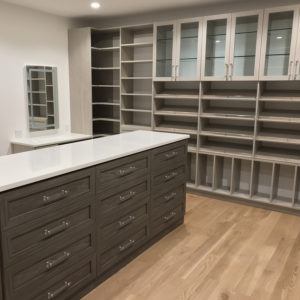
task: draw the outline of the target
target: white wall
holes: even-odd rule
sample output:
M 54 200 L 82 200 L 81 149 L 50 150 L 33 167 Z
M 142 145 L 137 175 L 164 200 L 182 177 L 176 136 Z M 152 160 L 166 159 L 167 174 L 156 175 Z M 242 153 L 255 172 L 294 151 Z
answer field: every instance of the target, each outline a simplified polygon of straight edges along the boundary
M 26 103 L 24 80 L 24 66 L 27 64 L 56 66 L 58 71 L 58 95 L 60 120 L 59 121 L 61 131 L 70 128 L 70 107 L 69 84 L 68 55 L 68 40 L 67 35 L 68 29 L 71 25 L 68 19 L 58 17 L 32 10 L 0 2 L 0 155 L 4 155 L 10 153 L 10 139 L 15 136 L 15 131 L 22 131 L 24 137 L 28 128 L 26 110 Z

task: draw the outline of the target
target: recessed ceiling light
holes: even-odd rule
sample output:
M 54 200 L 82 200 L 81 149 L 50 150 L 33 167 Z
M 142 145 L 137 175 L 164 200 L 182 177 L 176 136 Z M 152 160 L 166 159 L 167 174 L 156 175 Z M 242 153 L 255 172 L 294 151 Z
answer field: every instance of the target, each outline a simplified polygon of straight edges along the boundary
M 214 41 L 217 43 L 218 43 L 222 42 L 219 40 Z
M 91 8 L 96 9 L 100 8 L 101 4 L 100 6 L 100 3 L 96 2 L 93 2 L 90 4 Z
M 284 37 L 280 36 L 275 37 L 278 39 L 282 39 Z

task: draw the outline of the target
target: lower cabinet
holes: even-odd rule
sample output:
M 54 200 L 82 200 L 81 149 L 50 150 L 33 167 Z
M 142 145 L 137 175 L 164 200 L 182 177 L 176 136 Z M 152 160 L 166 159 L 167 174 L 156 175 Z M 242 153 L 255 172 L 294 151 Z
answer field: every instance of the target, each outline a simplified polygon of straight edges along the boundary
M 185 188 L 187 168 L 187 142 L 183 141 L 122 158 L 93 167 L 33 184 L 0 194 L 1 218 L 2 283 L 4 300 L 79 299 L 159 239 L 179 225 L 183 223 L 185 207 Z

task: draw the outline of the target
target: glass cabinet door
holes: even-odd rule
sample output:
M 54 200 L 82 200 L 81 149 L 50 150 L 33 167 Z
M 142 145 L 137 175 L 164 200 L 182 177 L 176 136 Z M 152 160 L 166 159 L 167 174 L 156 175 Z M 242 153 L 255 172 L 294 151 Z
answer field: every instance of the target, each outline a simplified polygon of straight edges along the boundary
M 170 80 L 175 76 L 174 51 L 174 24 L 169 24 L 165 25 L 158 25 L 156 28 L 156 45 L 155 68 L 155 77 L 158 78 L 165 78 L 163 79 L 169 78 Z
M 209 80 L 213 79 L 216 80 L 226 80 L 228 71 L 228 61 L 229 43 L 230 17 L 214 19 L 206 19 L 206 27 L 204 24 L 203 49 L 203 55 L 204 53 L 202 64 L 202 78 Z
M 295 64 L 294 79 L 296 80 L 300 80 L 300 33 L 299 35 L 300 29 L 300 15 L 299 17 L 298 32 L 297 30 L 298 34 L 297 40 L 296 53 Z
M 178 40 L 177 49 L 179 49 L 178 56 L 177 55 L 176 74 L 177 80 L 192 80 L 200 80 L 200 42 L 200 32 L 199 28 L 200 26 L 199 21 L 189 23 L 178 23 Z
M 284 11 L 266 11 L 264 29 L 263 41 L 266 41 L 265 48 L 263 52 L 264 60 L 262 65 L 263 69 L 263 77 L 279 79 L 291 79 L 292 73 L 294 68 L 294 64 L 296 41 L 296 33 L 297 29 L 295 25 L 295 20 L 298 15 L 298 11 L 295 9 Z
M 230 79 L 238 80 L 239 79 L 243 80 L 248 79 L 258 80 L 259 56 L 260 52 L 261 40 L 262 22 L 263 12 L 261 11 L 256 14 L 248 15 L 240 15 L 242 14 L 233 15 L 232 26 L 231 39 L 230 72 L 229 70 Z

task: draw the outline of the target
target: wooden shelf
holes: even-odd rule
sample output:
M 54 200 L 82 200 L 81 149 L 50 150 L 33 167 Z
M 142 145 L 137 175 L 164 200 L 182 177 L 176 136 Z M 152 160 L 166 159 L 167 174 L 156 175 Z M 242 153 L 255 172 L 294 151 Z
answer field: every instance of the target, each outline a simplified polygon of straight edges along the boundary
M 95 47 L 91 47 L 92 51 L 109 51 L 120 50 L 120 47 L 107 47 L 101 48 Z
M 207 100 L 228 100 L 247 101 L 256 101 L 257 95 L 256 96 L 256 91 L 238 90 L 212 90 L 205 93 L 201 96 L 202 99 Z
M 254 157 L 257 159 L 264 159 L 277 162 L 285 163 L 287 163 L 285 162 L 298 164 L 300 161 L 300 151 L 289 149 L 282 149 L 267 147 L 263 147 L 258 149 Z
M 103 85 L 92 85 L 92 87 L 97 87 L 102 88 L 100 87 L 109 88 L 120 88 L 120 85 L 105 85 L 101 84 Z
M 240 110 L 236 110 L 233 108 L 210 108 L 205 110 L 205 112 L 202 112 L 200 116 L 202 117 L 209 118 L 219 118 L 223 119 L 242 120 L 254 120 L 255 118 L 255 113 L 250 111 L 249 110 L 249 109 Z
M 127 131 L 143 130 L 151 130 L 151 126 L 136 125 L 130 124 L 131 125 L 127 124 L 122 124 L 121 127 L 122 130 Z
M 120 103 L 112 102 L 93 102 L 92 105 L 100 105 L 115 106 L 120 106 Z
M 200 134 L 206 136 L 226 137 L 231 138 L 235 138 L 247 140 L 253 140 L 254 138 L 254 127 L 238 126 L 232 126 L 224 125 L 220 126 L 214 125 L 215 126 L 210 126 L 205 128 L 201 130 Z
M 152 80 L 152 77 L 121 77 L 122 80 Z
M 105 70 L 103 71 L 108 70 L 120 70 L 120 67 L 92 67 L 92 70 Z
M 267 101 L 274 102 L 300 102 L 300 90 L 298 91 L 271 91 L 263 92 L 263 93 L 259 99 L 261 101 L 269 102 Z
M 276 116 L 263 113 L 262 112 L 258 118 L 259 121 L 271 122 L 286 123 L 291 123 L 300 124 L 300 115 L 299 117 L 285 116 Z
M 151 110 L 141 109 L 136 109 L 122 108 L 121 111 L 135 112 L 142 113 L 152 113 L 152 112 Z
M 118 119 L 110 118 L 102 117 L 100 118 L 93 118 L 93 121 L 103 121 L 116 122 L 120 122 L 120 120 Z
M 167 90 L 163 92 L 155 95 L 154 98 L 159 99 L 192 99 L 199 100 L 199 95 L 198 91 L 179 90 L 171 90 L 167 91 Z
M 153 42 L 139 42 L 141 43 L 136 43 L 122 44 L 121 47 L 140 47 L 153 46 Z
M 162 107 L 155 111 L 154 114 L 157 115 L 163 115 L 180 116 L 184 116 L 197 117 L 198 115 L 198 109 L 197 107 L 179 106 L 170 106 L 168 107 Z
M 148 97 L 152 97 L 152 94 L 140 93 L 122 93 L 121 96 L 137 96 Z
M 146 63 L 151 63 L 154 61 L 152 60 L 128 60 L 126 61 L 121 61 L 121 63 L 126 64 L 131 64 Z
M 162 123 L 156 126 L 155 125 L 155 130 L 159 131 L 168 132 L 180 133 L 187 134 L 197 134 L 197 128 L 194 128 L 196 127 L 190 124 L 192 123 L 186 122 L 173 122 L 169 121 L 171 122 Z
M 268 129 L 264 128 L 262 132 L 261 130 L 257 135 L 256 139 L 259 141 L 265 141 L 283 143 L 300 144 L 300 133 L 299 131 L 284 129 Z

